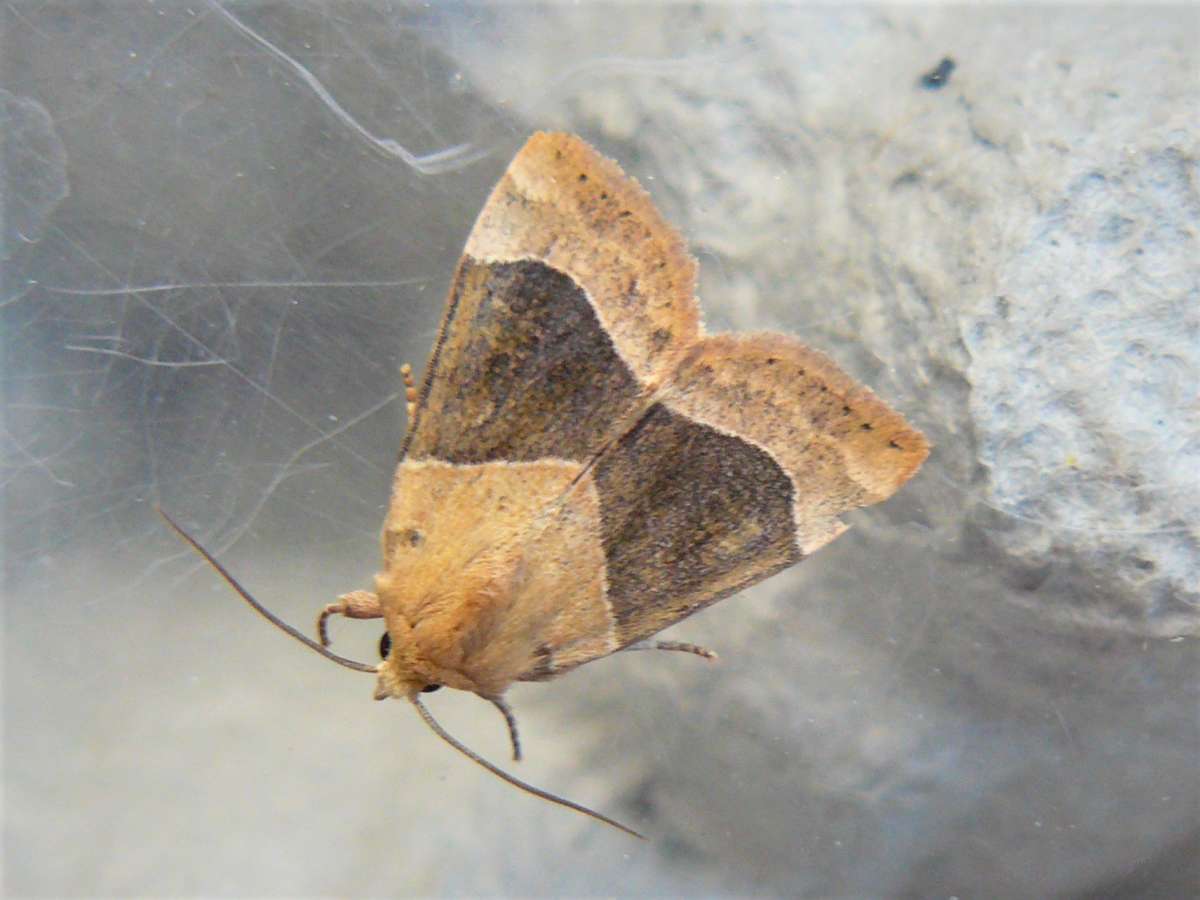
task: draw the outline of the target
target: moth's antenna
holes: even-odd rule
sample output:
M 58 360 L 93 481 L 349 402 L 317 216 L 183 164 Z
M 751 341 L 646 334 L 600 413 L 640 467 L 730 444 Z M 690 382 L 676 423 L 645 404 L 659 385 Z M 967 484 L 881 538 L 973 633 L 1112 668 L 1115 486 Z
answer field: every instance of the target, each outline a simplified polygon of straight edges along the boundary
M 257 601 L 202 545 L 179 525 L 161 508 L 161 507 L 156 506 L 157 511 L 171 528 L 201 556 L 226 582 L 239 595 L 256 611 L 278 628 L 327 658 L 341 665 L 354 670 L 372 673 L 377 673 L 377 667 L 343 657 L 327 649 L 283 621 Z
M 422 718 L 432 731 L 444 741 L 468 758 L 498 777 L 519 789 L 545 800 L 574 810 L 614 827 L 634 837 L 645 840 L 645 836 L 607 816 L 564 798 L 555 795 L 524 782 L 509 774 L 473 752 L 443 729 L 417 697 L 409 698 Z

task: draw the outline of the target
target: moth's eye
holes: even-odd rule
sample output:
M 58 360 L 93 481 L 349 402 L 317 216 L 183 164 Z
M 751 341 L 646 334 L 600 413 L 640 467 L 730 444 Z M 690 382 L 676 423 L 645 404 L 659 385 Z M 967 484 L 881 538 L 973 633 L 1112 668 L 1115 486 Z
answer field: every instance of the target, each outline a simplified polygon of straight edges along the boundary
M 390 634 L 385 631 L 382 635 L 379 642 L 379 652 L 382 659 L 387 659 L 391 648 L 391 641 Z
M 425 534 L 416 528 L 404 528 L 386 532 L 385 539 L 385 557 L 390 560 L 394 558 L 397 551 L 401 551 L 405 548 L 417 548 L 425 542 Z
M 401 546 L 408 547 L 418 547 L 425 543 L 425 534 L 414 528 L 406 528 L 396 535 L 396 539 L 400 542 Z
M 423 693 L 430 693 L 438 690 L 443 686 L 439 684 L 429 684 L 422 688 L 421 691 Z

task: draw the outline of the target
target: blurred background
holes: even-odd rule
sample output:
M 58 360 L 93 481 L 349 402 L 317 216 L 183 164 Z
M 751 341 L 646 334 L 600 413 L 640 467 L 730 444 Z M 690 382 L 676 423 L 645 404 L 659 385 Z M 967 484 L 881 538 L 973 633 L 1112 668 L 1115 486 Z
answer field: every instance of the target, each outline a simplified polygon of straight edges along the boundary
M 1193 895 L 1200 878 L 1200 541 L 1200 328 L 1197 7 L 811 7 L 252 2 L 15 2 L 1 10 L 0 131 L 3 141 L 3 890 L 11 896 L 628 895 L 876 897 Z M 575 130 L 639 179 L 698 256 L 708 328 L 788 330 L 829 353 L 927 432 L 936 449 L 919 476 L 888 504 L 851 516 L 852 531 L 799 567 L 673 628 L 667 636 L 716 648 L 716 666 L 679 654 L 627 654 L 512 692 L 528 756 L 517 774 L 646 831 L 648 844 L 515 792 L 441 745 L 404 705 L 372 702 L 372 678 L 329 665 L 256 617 L 161 525 L 160 503 L 213 550 L 262 601 L 304 630 L 333 595 L 369 585 L 404 416 L 398 366 L 423 367 L 459 250 L 493 182 L 532 129 Z M 445 690 L 428 701 L 445 726 L 485 756 L 506 763 L 506 732 L 491 706 Z M 335 649 L 373 660 L 379 623 L 336 622 Z

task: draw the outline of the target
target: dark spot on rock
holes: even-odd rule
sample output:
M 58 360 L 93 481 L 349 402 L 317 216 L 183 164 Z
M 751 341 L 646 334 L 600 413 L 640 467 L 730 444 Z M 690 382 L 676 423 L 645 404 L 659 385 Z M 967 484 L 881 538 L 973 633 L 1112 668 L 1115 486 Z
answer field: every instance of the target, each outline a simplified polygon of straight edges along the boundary
M 1101 241 L 1109 243 L 1116 243 L 1125 239 L 1132 233 L 1135 224 L 1132 219 L 1117 215 L 1110 217 L 1100 229 L 1097 236 Z
M 919 85 L 928 90 L 939 90 L 948 82 L 956 67 L 955 61 L 947 55 L 936 66 L 921 76 L 919 80 Z
M 588 176 L 586 174 L 582 173 L 578 176 L 579 183 L 580 182 L 585 182 L 588 180 Z

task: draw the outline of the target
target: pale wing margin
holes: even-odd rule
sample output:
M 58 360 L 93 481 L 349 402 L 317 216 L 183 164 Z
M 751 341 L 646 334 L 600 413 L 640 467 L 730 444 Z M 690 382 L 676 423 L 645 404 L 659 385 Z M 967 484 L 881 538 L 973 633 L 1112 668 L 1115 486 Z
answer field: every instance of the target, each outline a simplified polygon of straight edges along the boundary
M 511 163 L 478 218 L 465 247 L 466 256 L 482 261 L 501 263 L 534 258 L 566 274 L 585 291 L 623 360 L 642 384 L 652 392 L 665 382 L 700 334 L 700 310 L 694 294 L 697 267 L 678 232 L 663 218 L 644 189 L 615 163 L 572 134 L 538 132 L 532 135 Z
M 798 547 L 806 556 L 845 530 L 839 514 L 887 499 L 916 472 L 930 451 L 926 438 L 868 389 L 843 372 L 830 358 L 789 336 L 772 333 L 714 335 L 700 341 L 672 382 L 666 397 L 666 406 L 710 427 L 746 440 L 766 450 L 787 474 L 794 487 L 794 510 Z

